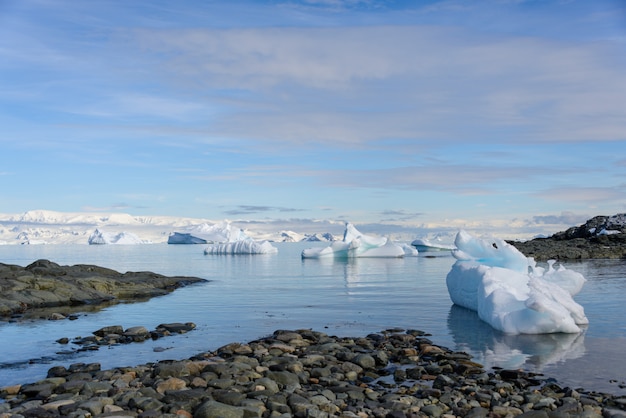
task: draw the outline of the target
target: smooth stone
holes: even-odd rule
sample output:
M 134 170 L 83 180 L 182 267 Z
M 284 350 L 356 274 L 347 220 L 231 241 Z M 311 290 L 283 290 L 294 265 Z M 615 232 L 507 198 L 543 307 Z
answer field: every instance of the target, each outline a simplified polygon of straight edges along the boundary
M 244 409 L 225 404 L 212 400 L 210 400 L 202 404 L 195 412 L 193 416 L 195 418 L 244 418 Z

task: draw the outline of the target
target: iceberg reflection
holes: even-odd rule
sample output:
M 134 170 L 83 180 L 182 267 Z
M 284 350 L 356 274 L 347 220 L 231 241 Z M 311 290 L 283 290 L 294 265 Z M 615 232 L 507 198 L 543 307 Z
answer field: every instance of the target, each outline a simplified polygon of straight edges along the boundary
M 487 368 L 497 367 L 510 368 L 519 368 L 539 372 L 543 367 L 582 357 L 585 353 L 584 332 L 578 333 L 524 334 L 506 334 L 496 330 L 480 319 L 475 311 L 452 304 L 447 320 L 449 331 L 458 350 L 467 352 L 474 356 L 474 360 L 482 364 Z

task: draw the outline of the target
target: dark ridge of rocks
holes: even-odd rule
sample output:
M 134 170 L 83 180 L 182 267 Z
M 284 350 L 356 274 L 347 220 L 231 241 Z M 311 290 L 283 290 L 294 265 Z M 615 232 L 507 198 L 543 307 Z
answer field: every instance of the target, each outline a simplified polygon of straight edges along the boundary
M 47 354 L 38 358 L 32 358 L 16 362 L 4 362 L 0 358 L 0 368 L 18 368 L 25 367 L 29 364 L 48 364 L 61 361 L 67 362 L 72 357 L 82 352 L 91 351 L 96 351 L 103 347 L 110 348 L 117 346 L 134 343 L 141 343 L 147 340 L 157 340 L 175 335 L 185 334 L 195 329 L 196 325 L 190 321 L 186 323 L 166 323 L 158 325 L 155 329 L 150 331 L 145 326 L 136 326 L 124 328 L 120 325 L 107 326 L 92 332 L 92 335 L 83 337 L 79 336 L 72 339 L 66 337 L 58 338 L 56 341 L 62 348 L 57 351 L 53 354 Z M 172 347 L 153 347 L 153 351 L 158 352 L 166 351 Z
M 291 417 L 398 418 L 413 417 L 452 418 L 456 417 L 491 418 L 521 417 L 622 418 L 626 416 L 626 398 L 561 386 L 553 379 L 520 370 L 495 369 L 488 371 L 466 354 L 435 345 L 421 331 L 393 329 L 362 337 L 333 337 L 311 330 L 278 330 L 268 337 L 247 343 L 230 343 L 212 352 L 203 353 L 186 360 L 168 360 L 137 366 L 101 370 L 100 365 L 79 363 L 51 368 L 46 379 L 33 383 L 0 388 L 0 418 L 11 417 L 159 417 L 172 418 L 253 417 L 266 418 Z
M 132 272 L 120 273 L 114 270 L 93 265 L 62 266 L 48 260 L 38 260 L 25 267 L 0 263 L 0 317 L 26 313 L 37 309 L 107 304 L 146 299 L 167 294 L 180 287 L 194 283 L 205 282 L 205 279 L 179 276 L 170 277 L 151 272 Z
M 56 340 L 60 344 L 66 344 L 70 343 L 80 346 L 79 351 L 87 351 L 96 350 L 103 346 L 108 346 L 133 343 L 134 342 L 142 342 L 148 339 L 156 340 L 168 336 L 175 334 L 183 334 L 195 329 L 196 325 L 190 321 L 186 323 L 170 323 L 158 325 L 154 330 L 150 331 L 145 326 L 136 326 L 125 329 L 120 325 L 107 326 L 93 332 L 93 336 L 81 337 L 77 337 L 72 340 L 68 338 L 63 338 Z
M 540 262 L 551 259 L 560 260 L 605 259 L 626 259 L 626 214 L 619 214 L 611 216 L 597 216 L 589 220 L 585 224 L 556 233 L 550 237 L 544 238 L 536 238 L 525 242 L 513 241 L 507 241 L 528 257 L 533 257 Z

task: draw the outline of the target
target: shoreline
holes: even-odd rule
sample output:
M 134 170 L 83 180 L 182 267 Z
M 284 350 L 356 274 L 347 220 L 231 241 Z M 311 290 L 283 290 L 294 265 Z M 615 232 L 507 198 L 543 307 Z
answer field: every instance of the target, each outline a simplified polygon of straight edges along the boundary
M 433 344 L 425 332 L 395 328 L 359 337 L 337 337 L 310 330 L 277 330 L 272 335 L 245 343 L 231 343 L 184 360 L 166 360 L 142 365 L 101 370 L 98 363 L 51 367 L 47 378 L 36 382 L 0 388 L 0 417 L 21 416 L 70 416 L 203 417 L 224 416 L 231 417 L 331 416 L 354 417 L 376 416 L 387 417 L 421 416 L 440 417 L 467 416 L 475 417 L 542 416 L 626 417 L 626 397 L 560 386 L 556 380 L 530 372 L 500 369 L 486 370 L 467 354 Z

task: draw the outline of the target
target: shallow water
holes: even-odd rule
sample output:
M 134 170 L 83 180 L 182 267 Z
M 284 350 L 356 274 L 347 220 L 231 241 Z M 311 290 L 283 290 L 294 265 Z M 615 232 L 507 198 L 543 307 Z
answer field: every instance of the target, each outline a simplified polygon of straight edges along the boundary
M 147 270 L 163 274 L 198 276 L 212 281 L 176 290 L 171 294 L 144 302 L 111 306 L 100 311 L 83 313 L 77 321 L 41 321 L 0 324 L 0 386 L 42 379 L 51 366 L 98 362 L 105 368 L 134 365 L 165 359 L 181 359 L 235 341 L 245 342 L 268 334 L 277 329 L 311 328 L 334 335 L 358 336 L 392 327 L 414 328 L 429 332 L 434 343 L 467 352 L 487 367 L 523 368 L 555 377 L 563 385 L 626 395 L 618 385 L 626 380 L 626 364 L 622 348 L 626 340 L 626 304 L 622 301 L 626 291 L 626 261 L 596 260 L 567 264 L 568 268 L 584 273 L 588 281 L 576 300 L 584 306 L 591 324 L 580 334 L 570 335 L 509 336 L 496 332 L 480 320 L 474 312 L 452 305 L 445 284 L 445 277 L 455 260 L 449 256 L 426 258 L 334 260 L 301 260 L 301 250 L 324 243 L 277 243 L 279 254 L 246 256 L 204 255 L 202 245 L 172 245 L 90 246 L 84 245 L 0 246 L 0 261 L 24 266 L 43 257 L 61 264 L 96 264 L 124 272 Z M 78 348 L 55 343 L 60 337 L 85 336 L 104 326 L 121 325 L 126 328 L 141 325 L 151 329 L 165 322 L 194 322 L 198 328 L 186 334 L 84 353 L 55 354 Z

